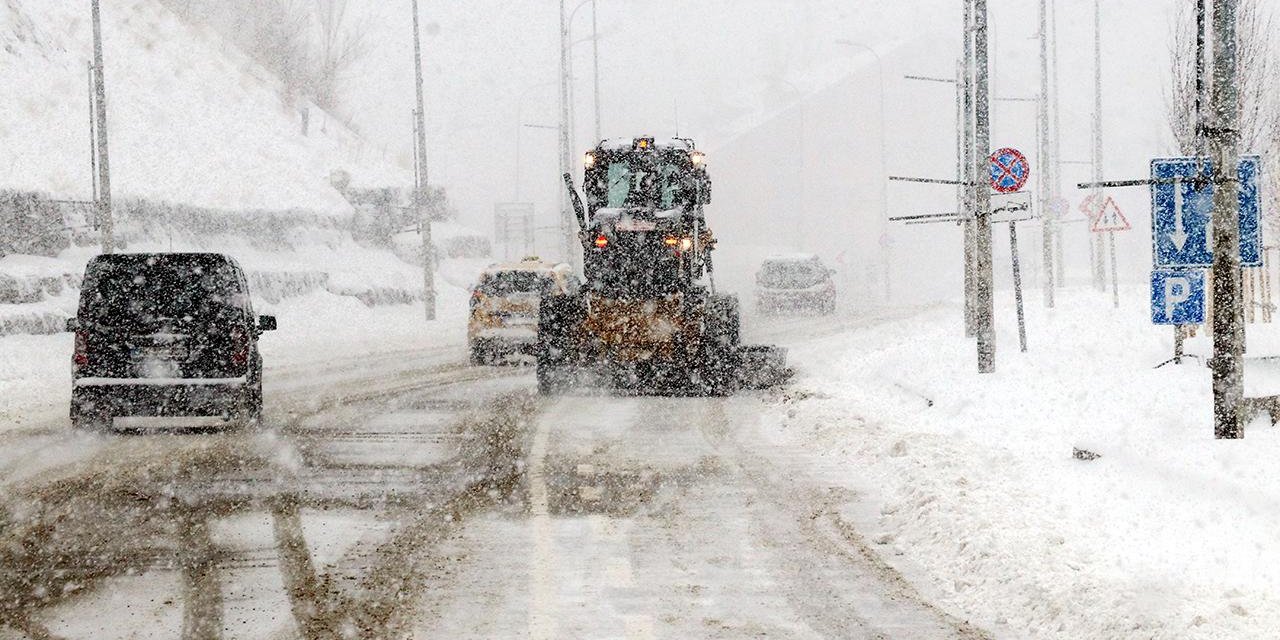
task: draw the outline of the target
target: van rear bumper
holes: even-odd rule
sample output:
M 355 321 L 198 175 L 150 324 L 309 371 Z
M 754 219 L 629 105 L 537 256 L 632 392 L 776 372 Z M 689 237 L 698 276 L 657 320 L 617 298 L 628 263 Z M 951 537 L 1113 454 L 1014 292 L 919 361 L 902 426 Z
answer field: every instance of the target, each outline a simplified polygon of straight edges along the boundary
M 75 380 L 72 392 L 71 415 L 128 416 L 218 416 L 234 412 L 245 406 L 246 394 L 249 390 L 248 378 L 243 376 L 234 378 L 79 378 Z

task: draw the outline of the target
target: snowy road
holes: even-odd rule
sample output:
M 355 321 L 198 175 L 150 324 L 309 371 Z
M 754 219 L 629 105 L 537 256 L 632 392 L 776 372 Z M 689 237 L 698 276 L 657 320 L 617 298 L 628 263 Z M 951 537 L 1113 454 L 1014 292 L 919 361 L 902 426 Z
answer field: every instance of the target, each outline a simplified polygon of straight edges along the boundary
M 602 415 L 597 397 L 566 397 L 549 403 L 534 425 L 525 490 L 527 502 L 480 516 L 441 549 L 451 570 L 422 597 L 424 616 L 415 637 L 501 638 L 978 638 L 986 636 L 929 606 L 901 577 L 874 557 L 858 534 L 843 527 L 830 503 L 846 500 L 798 479 L 786 460 L 775 464 L 756 452 L 751 438 L 759 398 L 707 399 L 628 398 L 609 400 L 609 415 Z
M 77 434 L 51 422 L 6 433 L 2 467 L 10 493 L 0 555 L 0 638 L 284 638 L 373 637 L 530 638 L 607 637 L 981 638 L 987 635 L 929 605 L 838 513 L 857 497 L 810 479 L 817 460 L 773 452 L 760 435 L 759 410 L 782 391 L 719 399 L 586 396 L 538 399 L 527 367 L 463 367 L 460 348 L 440 348 L 279 367 L 268 371 L 267 429 L 259 433 L 130 433 L 107 436 Z M 758 325 L 756 339 L 796 341 L 883 321 L 883 317 L 773 320 Z

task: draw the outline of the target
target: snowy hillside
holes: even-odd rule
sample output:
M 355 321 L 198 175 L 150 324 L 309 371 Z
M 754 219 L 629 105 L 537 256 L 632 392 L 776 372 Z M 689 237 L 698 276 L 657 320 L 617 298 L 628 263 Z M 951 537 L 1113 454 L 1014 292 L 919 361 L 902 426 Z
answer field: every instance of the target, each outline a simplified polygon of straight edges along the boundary
M 112 170 L 114 194 L 220 209 L 255 210 L 304 209 L 328 215 L 348 214 L 350 206 L 328 181 L 331 172 L 341 169 L 352 174 L 357 184 L 401 186 L 410 182 L 412 173 L 385 161 L 348 128 L 305 101 L 290 102 L 282 97 L 276 81 L 258 65 L 211 34 L 182 23 L 156 0 L 119 0 L 104 3 L 102 16 Z M 88 64 L 93 55 L 89 3 L 39 0 L 11 0 L 0 7 L 0 82 L 9 89 L 0 95 L 0 112 L 14 115 L 0 123 L 0 187 L 48 192 L 59 198 L 90 199 Z M 303 111 L 308 112 L 307 134 L 303 134 Z

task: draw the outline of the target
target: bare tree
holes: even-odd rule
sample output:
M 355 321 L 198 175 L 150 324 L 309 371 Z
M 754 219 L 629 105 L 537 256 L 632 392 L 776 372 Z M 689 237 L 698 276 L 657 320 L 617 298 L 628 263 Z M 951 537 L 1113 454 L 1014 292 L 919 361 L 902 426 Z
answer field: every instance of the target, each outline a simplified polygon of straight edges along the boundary
M 327 109 L 336 106 L 338 91 L 345 76 L 359 60 L 367 54 L 366 29 L 364 22 L 352 22 L 349 17 L 348 0 L 314 0 L 313 10 L 317 31 L 316 53 L 312 73 L 312 93 L 318 104 Z
M 1238 12 L 1240 114 L 1241 148 L 1247 152 L 1260 154 L 1270 165 L 1263 171 L 1264 213 L 1269 227 L 1280 228 L 1280 158 L 1280 66 L 1274 59 L 1280 50 L 1275 14 L 1268 0 L 1240 0 Z M 1176 15 L 1172 41 L 1173 80 L 1165 95 L 1166 115 L 1180 153 L 1186 155 L 1201 153 L 1196 136 L 1195 88 L 1196 70 L 1195 4 L 1193 0 L 1183 0 Z M 1204 99 L 1211 95 L 1213 78 L 1211 73 L 1205 73 Z M 1211 68 L 1212 52 L 1206 52 L 1206 69 Z
M 337 110 L 341 84 L 353 67 L 368 51 L 365 22 L 353 19 L 348 0 L 162 0 L 170 9 L 186 20 L 210 25 L 224 37 L 281 79 L 289 98 L 305 94 L 327 110 Z

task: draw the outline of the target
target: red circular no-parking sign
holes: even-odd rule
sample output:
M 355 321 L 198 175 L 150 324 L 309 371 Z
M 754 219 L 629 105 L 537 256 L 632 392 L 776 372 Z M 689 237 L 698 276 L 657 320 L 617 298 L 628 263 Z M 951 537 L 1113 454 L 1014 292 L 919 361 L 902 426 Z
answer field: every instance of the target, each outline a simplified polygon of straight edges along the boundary
M 1030 175 L 1030 166 L 1025 156 L 1018 150 L 1011 148 L 1001 148 L 990 155 L 990 182 L 993 189 L 1000 193 L 1010 193 L 1018 191 L 1025 185 Z

